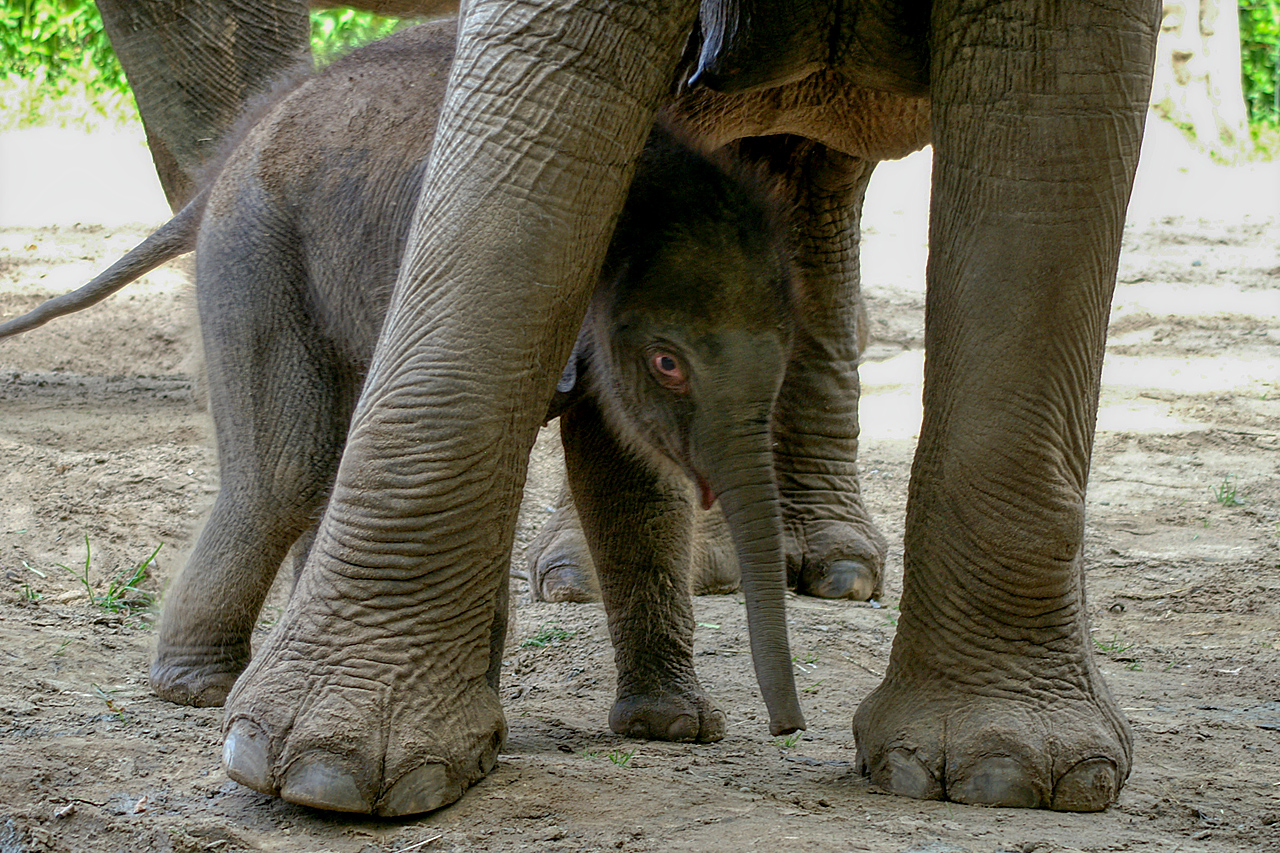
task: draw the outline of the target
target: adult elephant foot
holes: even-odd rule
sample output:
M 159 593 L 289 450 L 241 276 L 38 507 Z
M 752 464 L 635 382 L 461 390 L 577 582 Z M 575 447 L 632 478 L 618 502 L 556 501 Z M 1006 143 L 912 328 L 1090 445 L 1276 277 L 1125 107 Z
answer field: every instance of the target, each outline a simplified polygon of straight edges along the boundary
M 320 809 L 394 817 L 432 811 L 457 800 L 464 791 L 492 769 L 507 733 L 497 694 L 482 680 L 452 695 L 447 705 L 438 698 L 449 689 L 420 693 L 414 686 L 414 672 L 382 673 L 374 680 L 358 674 L 359 663 L 278 658 L 256 668 L 253 681 L 230 696 L 225 720 L 223 761 L 229 776 L 241 784 L 288 801 Z
M 802 518 L 787 523 L 787 545 L 788 583 L 800 594 L 821 598 L 865 601 L 880 595 L 887 547 L 885 539 L 869 518 L 852 521 L 836 521 L 813 518 Z M 866 516 L 859 501 L 855 508 L 858 515 Z
M 994 691 L 940 684 L 941 679 L 888 679 L 861 704 L 853 720 L 860 771 L 880 788 L 905 796 L 994 806 L 1044 808 L 1065 811 L 1099 811 L 1114 803 L 1129 772 L 1132 748 L 1130 730 L 1101 682 L 1072 683 L 1072 689 L 1052 693 L 1046 688 L 1033 693 L 1035 679 L 1015 686 L 1026 694 L 999 696 Z
M 564 489 L 555 509 L 526 551 L 528 579 L 532 596 L 536 600 L 552 602 L 593 602 L 601 600 L 595 567 L 572 500 Z
M 247 644 L 231 648 L 203 649 L 181 649 L 162 646 L 158 650 L 150 670 L 150 684 L 157 696 L 173 703 L 197 707 L 211 707 L 223 705 L 235 682 L 250 660 L 250 650 Z
M 329 607 L 291 608 L 226 700 L 223 762 L 230 778 L 253 789 L 313 808 L 393 817 L 430 811 L 451 803 L 494 767 L 507 730 L 497 693 L 492 684 L 491 629 L 471 619 L 465 627 L 465 642 L 442 640 L 442 626 L 400 611 L 395 624 L 373 629 L 381 617 L 374 608 L 342 596 Z M 302 601 L 317 600 L 313 590 Z
M 655 693 L 619 695 L 609 715 L 610 729 L 617 734 L 641 739 L 708 743 L 722 740 L 725 734 L 726 722 L 724 713 L 695 685 L 693 689 L 678 692 L 662 691 Z

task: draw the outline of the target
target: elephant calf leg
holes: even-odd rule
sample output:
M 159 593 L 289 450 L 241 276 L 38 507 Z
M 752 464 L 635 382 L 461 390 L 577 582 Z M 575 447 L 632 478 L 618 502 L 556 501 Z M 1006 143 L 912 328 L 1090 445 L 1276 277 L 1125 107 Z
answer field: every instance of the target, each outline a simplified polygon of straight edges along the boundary
M 221 482 L 214 509 L 182 571 L 165 595 L 159 637 L 150 677 L 156 694 L 173 702 L 200 706 L 221 705 L 250 657 L 250 637 L 272 583 L 292 544 L 310 528 L 330 486 L 341 451 L 351 401 L 344 399 L 342 374 L 313 344 L 319 335 L 295 320 L 308 316 L 301 303 L 301 272 L 274 252 L 256 251 L 245 240 L 210 240 L 202 247 L 197 276 L 210 399 L 217 437 Z M 253 234 L 257 231 L 226 228 L 224 234 Z
M 235 681 L 250 661 L 250 638 L 260 610 L 279 567 L 311 509 L 281 514 L 271 509 L 266 500 L 246 500 L 246 496 L 226 497 L 237 490 L 224 488 L 191 556 L 165 597 L 157 648 L 150 672 L 151 686 L 158 696 L 176 703 L 197 706 L 221 706 Z
M 620 734 L 651 739 L 710 742 L 723 738 L 726 718 L 706 695 L 694 672 L 692 650 L 694 621 L 688 587 L 688 573 L 693 507 L 684 491 L 621 447 L 606 427 L 594 403 L 585 399 L 560 418 L 567 470 L 587 541 L 591 544 L 614 647 L 618 681 L 616 701 L 610 714 L 610 729 Z

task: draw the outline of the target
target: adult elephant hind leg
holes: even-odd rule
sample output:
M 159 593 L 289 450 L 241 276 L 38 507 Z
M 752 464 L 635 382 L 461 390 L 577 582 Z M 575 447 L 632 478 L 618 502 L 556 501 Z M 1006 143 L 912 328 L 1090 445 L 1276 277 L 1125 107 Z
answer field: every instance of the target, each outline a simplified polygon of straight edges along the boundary
M 170 0 L 96 0 L 111 44 L 128 77 L 162 186 L 172 209 L 178 212 L 199 188 L 200 178 L 248 104 L 288 70 L 299 64 L 311 65 L 307 0 L 203 0 L 193 3 Z
M 621 447 L 591 399 L 581 401 L 560 417 L 566 466 L 585 537 L 591 544 L 614 647 L 618 682 L 616 700 L 609 717 L 610 728 L 618 734 L 651 739 L 708 742 L 723 738 L 726 718 L 707 696 L 695 674 L 693 664 L 693 614 L 687 586 L 694 510 L 685 490 Z
M 802 276 L 802 304 L 795 345 L 774 415 L 775 460 L 785 528 L 789 583 L 799 592 L 820 597 L 866 600 L 880 593 L 887 545 L 863 503 L 857 469 L 859 385 L 857 367 L 865 342 L 865 309 L 861 296 L 858 248 L 862 200 L 875 164 L 836 152 L 816 143 L 790 136 L 742 140 L 738 145 L 738 156 L 761 163 L 780 178 L 794 200 L 797 262 Z
M 1108 313 L 1124 216 L 1141 138 L 1159 6 L 1094 8 L 1084 3 L 1054 8 L 1053 19 L 1017 19 L 1041 8 L 1006 6 L 988 16 L 937 4 L 933 21 L 934 172 L 927 299 L 925 413 L 908 502 L 902 611 L 885 680 L 860 706 L 853 721 L 861 769 L 879 785 L 901 794 L 986 804 L 1096 811 L 1114 802 L 1131 768 L 1131 733 L 1092 659 L 1084 597 L 1083 557 L 1084 503 Z
M 490 666 L 528 455 L 581 321 L 641 147 L 697 12 L 694 2 L 526 4 L 480 0 L 466 5 L 450 82 L 402 266 L 314 546 L 281 621 L 228 696 L 223 760 L 231 777 L 256 789 L 315 807 L 393 816 L 428 811 L 451 802 L 492 767 L 506 730 Z
M 690 591 L 695 595 L 727 594 L 740 590 L 742 585 L 740 569 L 730 529 L 721 508 L 717 505 L 706 511 L 696 511 L 694 516 L 693 537 L 689 584 Z
M 307 326 L 305 308 L 298 300 L 304 275 L 298 265 L 278 250 L 264 251 L 254 239 L 206 241 L 197 260 L 202 332 L 220 467 L 220 487 L 212 513 L 183 569 L 165 594 L 158 644 L 151 669 L 151 683 L 158 696 L 183 704 L 220 706 L 250 657 L 250 638 L 264 600 L 289 547 L 313 522 L 335 472 L 355 389 L 349 377 L 345 394 L 338 369 L 318 351 L 319 332 Z M 236 234 L 255 234 L 218 222 L 224 230 Z

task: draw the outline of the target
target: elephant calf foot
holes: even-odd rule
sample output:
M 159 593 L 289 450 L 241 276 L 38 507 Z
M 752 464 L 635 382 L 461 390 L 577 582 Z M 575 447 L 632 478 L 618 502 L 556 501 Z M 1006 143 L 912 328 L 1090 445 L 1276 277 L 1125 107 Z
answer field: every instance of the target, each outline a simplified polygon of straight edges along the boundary
M 863 522 L 811 521 L 788 524 L 788 566 L 789 584 L 800 594 L 821 598 L 865 601 L 882 595 L 883 568 L 888 545 L 883 536 L 868 519 Z
M 1065 811 L 1098 811 L 1114 803 L 1131 767 L 1131 733 L 1108 695 L 1067 697 L 1028 697 L 1027 701 L 965 693 L 958 688 L 948 695 L 935 684 L 910 686 L 887 680 L 862 703 L 853 719 L 860 772 L 888 792 L 918 798 L 1007 807 L 1047 808 Z
M 661 694 L 632 694 L 619 697 L 612 708 L 609 719 L 610 728 L 615 734 L 642 739 L 687 742 L 716 742 L 724 737 L 726 726 L 725 715 L 704 695 Z
M 150 684 L 156 695 L 176 704 L 198 707 L 210 707 L 223 705 L 236 680 L 249 663 L 250 651 L 248 644 L 210 651 L 182 651 L 166 647 L 162 641 L 150 668 Z

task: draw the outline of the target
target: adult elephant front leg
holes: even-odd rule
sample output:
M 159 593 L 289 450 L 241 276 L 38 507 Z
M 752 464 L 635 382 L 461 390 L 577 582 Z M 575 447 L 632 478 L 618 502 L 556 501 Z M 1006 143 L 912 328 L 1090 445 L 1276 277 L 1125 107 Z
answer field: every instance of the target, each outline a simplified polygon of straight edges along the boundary
M 1131 735 L 1092 658 L 1083 593 L 1084 502 L 1108 313 L 1125 211 L 1138 156 L 1158 20 L 1158 3 L 1007 5 L 975 10 L 962 3 L 938 3 L 933 10 L 932 71 L 935 152 L 926 325 L 925 416 L 909 494 L 902 613 L 885 679 L 853 719 L 861 768 L 884 788 L 914 796 L 993 804 L 1094 811 L 1113 803 L 1130 769 Z
M 224 758 L 229 774 L 240 782 L 291 801 L 329 809 L 396 815 L 432 810 L 455 799 L 492 766 L 506 731 L 494 678 L 505 614 L 502 594 L 529 449 L 567 356 L 659 97 L 669 83 L 696 8 L 690 3 L 524 5 L 484 0 L 468 5 L 439 130 L 403 268 L 353 423 L 333 493 L 306 565 L 279 625 L 227 698 Z

